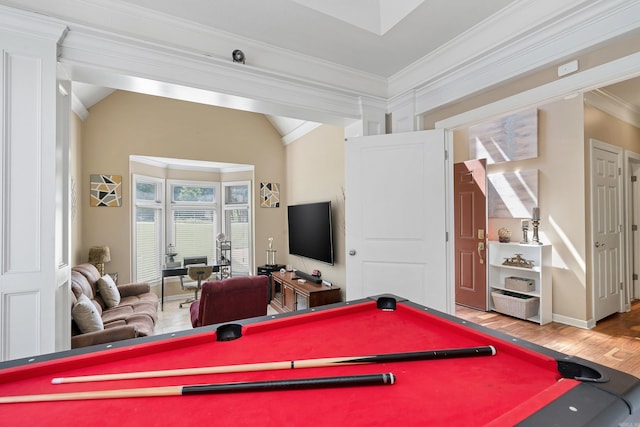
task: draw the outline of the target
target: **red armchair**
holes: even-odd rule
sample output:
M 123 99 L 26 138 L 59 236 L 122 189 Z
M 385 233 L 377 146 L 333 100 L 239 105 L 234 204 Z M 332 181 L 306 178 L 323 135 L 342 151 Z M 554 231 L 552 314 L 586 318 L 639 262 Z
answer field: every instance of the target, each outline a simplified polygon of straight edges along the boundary
M 192 303 L 190 307 L 191 322 L 193 327 L 197 327 L 254 317 L 263 316 L 267 314 L 269 280 L 267 276 L 260 275 L 247 277 L 233 277 L 217 281 L 210 281 L 203 284 L 200 299 Z

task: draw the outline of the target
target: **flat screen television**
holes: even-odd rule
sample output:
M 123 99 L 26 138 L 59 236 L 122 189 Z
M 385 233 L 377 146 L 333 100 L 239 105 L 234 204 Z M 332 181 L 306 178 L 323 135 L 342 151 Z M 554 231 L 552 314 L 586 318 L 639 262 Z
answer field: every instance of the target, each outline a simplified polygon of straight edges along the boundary
M 333 265 L 334 261 L 331 201 L 323 202 L 294 205 L 288 206 L 288 223 L 289 253 L 292 254 L 316 260 Z

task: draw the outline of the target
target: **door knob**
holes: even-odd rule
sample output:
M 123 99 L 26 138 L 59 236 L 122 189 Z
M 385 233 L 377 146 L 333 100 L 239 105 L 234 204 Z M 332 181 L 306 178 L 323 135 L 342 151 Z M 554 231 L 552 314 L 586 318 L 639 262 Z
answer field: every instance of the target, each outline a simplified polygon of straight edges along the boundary
M 350 256 L 352 256 L 356 255 L 356 251 L 354 250 L 350 250 L 349 253 Z
M 604 247 L 605 245 L 605 243 L 596 242 L 595 245 L 596 248 Z
M 483 264 L 484 262 L 482 251 L 486 250 L 485 249 L 485 245 L 484 242 L 478 242 L 478 248 L 479 260 L 480 264 Z

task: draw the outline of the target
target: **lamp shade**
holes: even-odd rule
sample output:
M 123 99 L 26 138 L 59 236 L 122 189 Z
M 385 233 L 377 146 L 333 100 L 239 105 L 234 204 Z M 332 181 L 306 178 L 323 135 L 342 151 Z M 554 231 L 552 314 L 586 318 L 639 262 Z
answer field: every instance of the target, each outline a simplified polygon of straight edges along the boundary
M 88 261 L 93 264 L 111 262 L 110 254 L 110 250 L 108 246 L 95 246 L 90 248 L 89 253 L 89 257 Z

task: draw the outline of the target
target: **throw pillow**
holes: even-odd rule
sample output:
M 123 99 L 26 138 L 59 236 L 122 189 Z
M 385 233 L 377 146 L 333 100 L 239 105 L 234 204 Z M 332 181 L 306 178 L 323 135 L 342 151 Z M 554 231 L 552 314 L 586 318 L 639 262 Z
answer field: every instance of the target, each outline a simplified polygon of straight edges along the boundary
M 82 333 L 88 333 L 103 330 L 104 326 L 100 315 L 97 308 L 93 303 L 86 295 L 82 294 L 72 308 L 72 316 Z
M 112 308 L 119 305 L 121 298 L 120 294 L 114 281 L 109 275 L 105 275 L 98 280 L 98 290 L 104 302 L 108 308 Z

